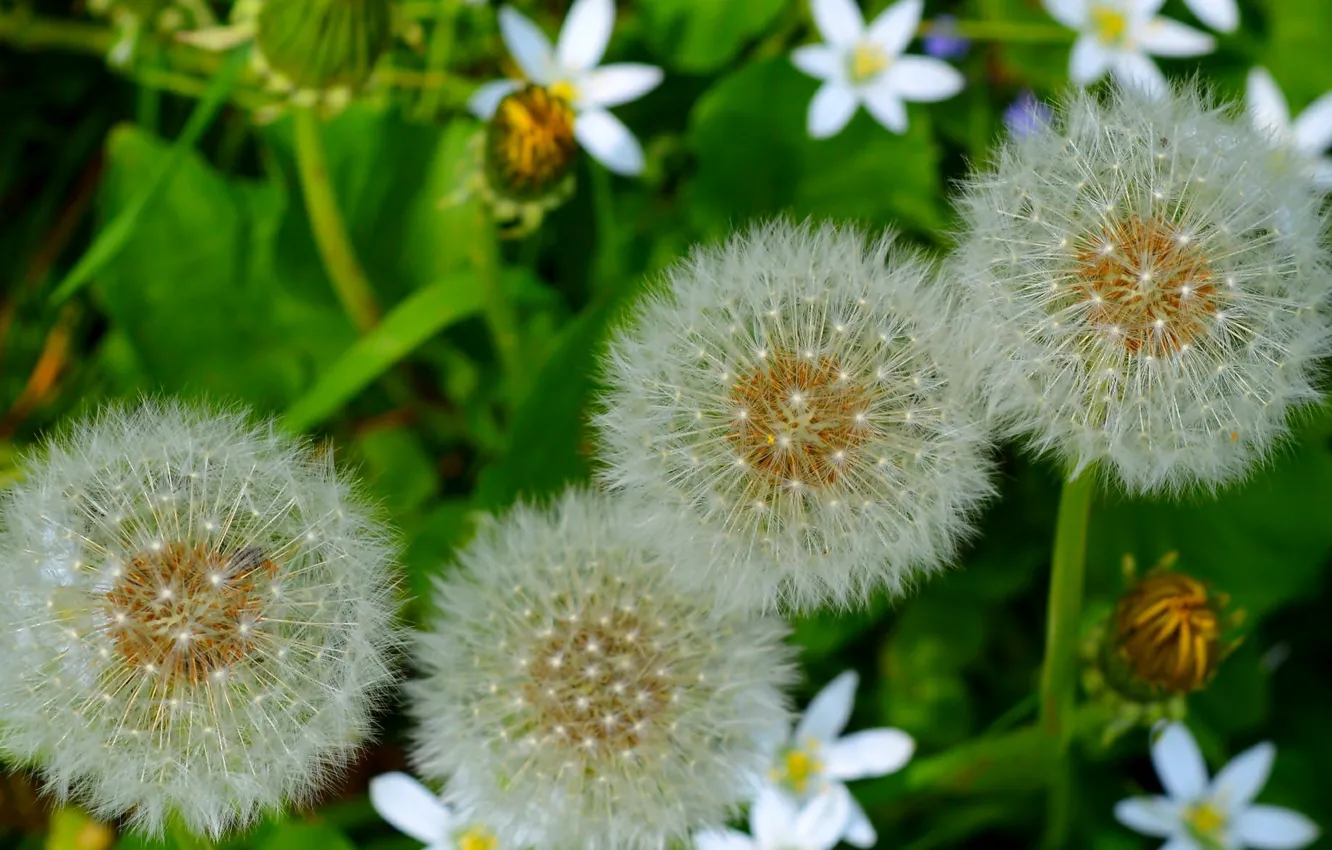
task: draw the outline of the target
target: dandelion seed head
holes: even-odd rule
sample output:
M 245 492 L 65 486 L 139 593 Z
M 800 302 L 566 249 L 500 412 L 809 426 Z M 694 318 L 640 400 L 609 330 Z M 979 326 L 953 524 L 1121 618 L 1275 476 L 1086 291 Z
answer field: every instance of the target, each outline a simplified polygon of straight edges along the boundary
M 461 567 L 436 586 L 437 617 L 419 642 L 416 656 L 424 677 L 409 685 L 410 711 L 420 721 L 413 756 L 423 775 L 447 780 L 452 801 L 495 829 L 501 846 L 577 846 L 603 850 L 646 850 L 685 836 L 700 823 L 721 824 L 744 801 L 746 777 L 764 766 L 768 740 L 784 731 L 788 716 L 780 689 L 792 675 L 781 621 L 753 616 L 675 581 L 673 567 L 687 559 L 710 559 L 706 549 L 695 548 L 675 523 L 636 501 L 574 490 L 548 508 L 520 507 L 486 526 L 460 556 Z
M 853 229 L 777 222 L 753 227 L 717 247 L 702 248 L 668 271 L 660 290 L 649 297 L 614 336 L 606 362 L 609 388 L 596 421 L 604 457 L 603 481 L 682 508 L 717 545 L 731 553 L 731 565 L 722 577 L 682 567 L 701 583 L 723 581 L 729 593 L 758 608 L 782 602 L 796 608 L 849 603 L 880 587 L 900 591 L 919 573 L 939 568 L 952 554 L 976 506 L 989 491 L 987 449 L 981 419 L 946 335 L 951 306 L 933 281 L 930 265 L 886 238 L 868 246 L 865 235 Z
M 963 296 L 958 337 L 985 354 L 986 376 L 979 381 L 997 423 L 1075 470 L 1099 462 L 1131 492 L 1176 491 L 1190 485 L 1216 486 L 1245 475 L 1282 434 L 1289 410 L 1318 396 L 1311 381 L 1315 362 L 1329 349 L 1328 298 L 1332 285 L 1324 239 L 1326 220 L 1314 188 L 1292 171 L 1273 165 L 1266 138 L 1192 89 L 1157 99 L 1118 89 L 1103 99 L 1084 92 L 1067 96 L 1056 119 L 1002 144 L 991 167 L 970 177 L 960 197 L 964 236 L 948 270 Z
M 51 440 L 0 502 L 0 551 L 13 591 L 0 600 L 0 673 L 9 684 L 0 698 L 0 748 L 17 760 L 35 766 L 58 797 L 75 799 L 103 818 L 127 816 L 132 826 L 156 835 L 173 814 L 197 832 L 213 835 L 253 822 L 263 811 L 306 799 L 343 765 L 370 729 L 369 713 L 391 678 L 388 653 L 400 639 L 391 617 L 388 536 L 328 461 L 269 425 L 254 424 L 243 414 L 151 401 L 135 408 L 112 407 Z

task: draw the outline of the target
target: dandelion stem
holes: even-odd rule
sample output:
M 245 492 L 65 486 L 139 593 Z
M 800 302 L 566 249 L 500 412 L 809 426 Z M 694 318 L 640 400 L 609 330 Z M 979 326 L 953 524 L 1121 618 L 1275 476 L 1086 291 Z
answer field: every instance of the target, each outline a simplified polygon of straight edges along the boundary
M 335 291 L 349 317 L 360 332 L 367 332 L 379 322 L 380 311 L 368 279 L 355 254 L 331 184 L 317 116 L 312 109 L 298 109 L 295 114 L 296 150 L 301 184 L 316 243 Z
M 589 162 L 595 212 L 597 249 L 595 269 L 596 273 L 595 284 L 598 294 L 610 293 L 617 285 L 620 274 L 619 263 L 619 245 L 616 230 L 613 189 L 609 170 L 599 163 Z
M 472 249 L 472 258 L 480 283 L 484 288 L 483 315 L 507 383 L 509 399 L 515 401 L 523 396 L 527 376 L 522 373 L 517 319 L 515 313 L 504 292 L 500 272 L 499 244 L 495 223 L 488 208 L 479 202 L 476 206 L 478 221 L 478 233 Z
M 1055 756 L 1055 766 L 1050 787 L 1048 816 L 1044 846 L 1048 850 L 1063 846 L 1068 828 L 1071 797 L 1071 773 L 1066 756 L 1072 736 L 1078 649 L 1085 567 L 1087 529 L 1094 492 L 1094 473 L 1090 468 L 1064 482 L 1057 517 L 1047 618 L 1047 644 L 1040 684 L 1040 727 Z
M 431 33 L 426 64 L 427 73 L 447 77 L 448 60 L 452 50 L 456 28 L 455 19 L 457 8 L 457 0 L 440 0 L 438 14 Z M 425 120 L 432 120 L 439 111 L 443 92 L 441 87 L 426 87 L 422 91 L 418 107 L 418 117 Z

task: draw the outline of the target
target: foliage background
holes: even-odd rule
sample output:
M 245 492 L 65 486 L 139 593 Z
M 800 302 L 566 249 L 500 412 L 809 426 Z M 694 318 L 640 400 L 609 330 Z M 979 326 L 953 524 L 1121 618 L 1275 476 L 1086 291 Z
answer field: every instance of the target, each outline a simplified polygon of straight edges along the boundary
M 502 244 L 502 283 L 521 320 L 521 370 L 500 370 L 479 315 L 477 219 L 469 208 L 437 205 L 456 187 L 475 121 L 460 109 L 470 87 L 503 67 L 493 8 L 461 9 L 449 83 L 434 93 L 400 85 L 378 103 L 355 105 L 323 128 L 333 183 L 357 250 L 385 310 L 409 302 L 380 340 L 344 357 L 357 335 L 334 299 L 313 241 L 297 180 L 290 118 L 255 127 L 245 109 L 229 104 L 157 196 L 134 217 L 122 250 L 98 269 L 87 289 L 57 307 L 50 294 L 110 220 L 134 205 L 181 129 L 194 103 L 111 73 L 100 56 L 8 46 L 0 39 L 0 476 L 12 476 L 14 455 L 52 425 L 107 398 L 159 392 L 243 402 L 263 413 L 290 413 L 305 431 L 331 441 L 341 462 L 357 467 L 403 531 L 405 569 L 418 599 L 481 512 L 588 477 L 590 455 L 584 428 L 599 342 L 618 305 L 693 242 L 718 238 L 752 216 L 780 212 L 896 227 L 925 246 L 946 247 L 951 219 L 945 189 L 999 134 L 1004 109 L 1024 87 L 1049 96 L 1066 84 L 1067 44 L 976 43 L 960 63 L 969 85 L 956 99 L 910 110 L 910 132 L 894 137 L 861 112 L 837 138 L 810 141 L 803 115 L 817 84 L 794 70 L 785 55 L 812 32 L 806 4 L 795 0 L 622 0 L 608 59 L 652 62 L 666 68 L 666 83 L 642 100 L 616 110 L 649 150 L 645 176 L 624 181 L 581 159 L 575 196 L 530 237 Z M 1026 752 L 931 773 L 929 759 L 986 732 L 1030 723 L 1044 636 L 1044 605 L 1057 485 L 1052 469 L 1010 448 L 1003 454 L 1002 493 L 959 566 L 902 601 L 878 600 L 869 612 L 819 615 L 795 623 L 807 680 L 797 695 L 802 701 L 845 667 L 863 674 L 853 726 L 898 725 L 919 740 L 917 764 L 900 775 L 855 785 L 888 847 L 1033 847 L 1040 829 L 1042 775 Z M 1244 643 L 1208 690 L 1191 699 L 1191 723 L 1214 767 L 1254 741 L 1274 739 L 1280 753 L 1264 800 L 1305 811 L 1331 834 L 1332 704 L 1329 558 L 1332 542 L 1332 410 L 1301 416 L 1297 438 L 1245 486 L 1172 504 L 1102 495 L 1094 508 L 1087 582 L 1092 601 L 1109 602 L 1120 587 L 1119 559 L 1130 552 L 1145 566 L 1178 549 L 1180 568 L 1211 582 L 1248 613 Z M 1237 98 L 1250 65 L 1267 65 L 1297 111 L 1332 86 L 1325 41 L 1332 24 L 1328 0 L 1247 0 L 1240 30 L 1200 63 L 1166 63 L 1169 74 L 1197 74 Z M 414 847 L 373 815 L 363 790 L 370 775 L 403 766 L 403 722 L 398 711 L 385 715 L 383 738 L 324 803 L 236 839 L 236 847 Z M 1156 784 L 1140 729 L 1107 750 L 1079 749 L 1078 846 L 1109 850 L 1149 846 L 1112 821 L 1113 801 Z M 0 841 L 18 846 L 76 846 L 77 814 L 51 818 L 24 775 L 9 774 L 0 788 Z M 1053 25 L 1035 0 L 930 0 L 926 16 Z M 515 3 L 554 33 L 566 4 L 546 0 Z M 24 10 L 83 20 L 67 0 L 36 0 Z M 422 68 L 423 57 L 404 47 L 391 60 L 403 81 Z M 1177 0 L 1164 13 L 1191 20 Z

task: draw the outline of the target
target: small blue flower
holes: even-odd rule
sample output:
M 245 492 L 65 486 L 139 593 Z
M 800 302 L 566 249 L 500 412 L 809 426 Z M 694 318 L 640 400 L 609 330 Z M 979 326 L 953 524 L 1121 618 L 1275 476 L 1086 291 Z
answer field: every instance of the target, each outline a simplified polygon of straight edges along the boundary
M 939 15 L 930 24 L 922 40 L 924 49 L 927 54 L 939 59 L 950 60 L 963 58 L 969 50 L 971 41 L 957 33 L 956 18 L 951 15 Z
M 1049 124 L 1054 116 L 1050 107 L 1040 100 L 1029 90 L 1024 90 L 1004 112 L 1004 123 L 1012 135 L 1019 137 L 1026 136 Z

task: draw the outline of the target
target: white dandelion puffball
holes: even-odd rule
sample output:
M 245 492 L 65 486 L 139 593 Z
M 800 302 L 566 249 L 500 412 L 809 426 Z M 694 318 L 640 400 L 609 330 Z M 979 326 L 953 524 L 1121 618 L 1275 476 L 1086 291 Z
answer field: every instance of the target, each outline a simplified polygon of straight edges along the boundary
M 329 462 L 268 424 L 252 424 L 243 413 L 214 411 L 171 402 L 148 402 L 136 408 L 110 408 L 52 440 L 0 500 L 0 560 L 7 580 L 0 604 L 0 752 L 39 769 L 51 790 L 107 818 L 125 815 L 136 829 L 160 835 L 168 817 L 211 837 L 252 822 L 264 811 L 309 799 L 365 738 L 376 698 L 392 681 L 389 653 L 402 639 L 393 622 L 388 536 Z
M 780 220 L 751 227 L 720 246 L 699 248 L 668 271 L 659 291 L 647 297 L 611 341 L 607 362 L 609 388 L 597 419 L 607 485 L 647 493 L 656 501 L 683 509 L 733 558 L 721 576 L 691 564 L 681 568 L 762 608 L 781 602 L 795 609 L 858 602 L 878 587 L 901 593 L 917 573 L 936 569 L 952 557 L 975 509 L 990 491 L 988 446 L 981 415 L 953 357 L 947 317 L 951 309 L 934 284 L 934 269 L 914 252 L 893 247 L 891 235 L 867 245 L 865 234 L 851 227 L 799 225 Z
M 1026 436 L 1037 450 L 1055 455 L 1072 473 L 1096 462 L 1131 492 L 1176 491 L 1195 484 L 1210 488 L 1244 476 L 1283 433 L 1289 409 L 1318 396 L 1312 384 L 1315 361 L 1327 351 L 1330 271 L 1324 244 L 1326 223 L 1315 188 L 1256 129 L 1188 87 L 1155 99 L 1116 89 L 1103 99 L 1086 93 L 1069 93 L 1056 119 L 1003 143 L 991 168 L 968 178 L 960 200 L 964 234 L 950 269 L 970 318 L 968 336 L 989 368 L 981 385 L 1008 434 Z
M 548 509 L 521 506 L 483 528 L 459 558 L 462 566 L 436 586 L 437 617 L 419 641 L 416 659 L 424 677 L 409 684 L 409 708 L 419 724 L 412 756 L 424 777 L 448 780 L 448 800 L 496 831 L 500 847 L 584 848 L 588 850 L 660 850 L 704 825 L 721 826 L 753 791 L 749 780 L 767 767 L 768 742 L 781 736 L 789 715 L 781 688 L 792 678 L 791 652 L 782 641 L 787 629 L 782 621 L 716 605 L 714 596 L 678 585 L 672 568 L 708 553 L 694 550 L 672 521 L 637 502 L 585 491 L 569 491 Z

